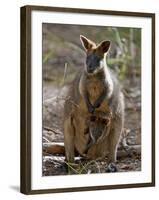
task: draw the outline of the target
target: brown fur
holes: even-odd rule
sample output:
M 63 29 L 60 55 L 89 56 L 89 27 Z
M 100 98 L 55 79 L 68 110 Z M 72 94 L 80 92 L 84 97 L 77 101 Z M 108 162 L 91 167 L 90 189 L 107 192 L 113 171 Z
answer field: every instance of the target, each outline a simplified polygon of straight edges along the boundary
M 91 75 L 84 70 L 82 72 L 78 73 L 74 81 L 71 85 L 69 89 L 68 95 L 69 99 L 65 102 L 64 121 L 64 136 L 65 150 L 66 158 L 68 162 L 74 162 L 75 148 L 81 155 L 85 155 L 85 151 L 89 142 L 90 137 L 89 134 L 85 134 L 86 120 L 90 117 L 90 113 L 89 106 L 95 108 L 95 111 L 105 113 L 105 114 L 112 113 L 112 118 L 111 122 L 109 126 L 109 135 L 106 130 L 104 134 L 108 134 L 108 136 L 103 138 L 98 142 L 96 142 L 89 148 L 86 157 L 92 159 L 103 158 L 108 155 L 109 162 L 116 162 L 116 154 L 117 148 L 122 130 L 124 121 L 124 103 L 123 96 L 120 90 L 119 84 L 109 70 L 104 61 L 102 68 L 96 73 Z M 85 49 L 87 46 L 87 54 L 92 51 L 101 52 L 104 47 L 101 45 L 95 46 L 90 44 L 94 43 L 87 40 L 85 45 Z M 102 57 L 105 58 L 104 51 Z M 96 106 L 99 102 L 100 104 Z
M 112 117 L 110 112 L 107 113 L 99 112 L 100 111 L 96 112 L 92 115 L 90 115 L 86 121 L 86 123 L 85 134 L 89 134 L 89 141 L 85 151 L 86 155 L 91 146 L 95 144 L 95 143 L 99 143 L 101 141 L 106 137 L 108 136 L 110 131 L 111 117 Z

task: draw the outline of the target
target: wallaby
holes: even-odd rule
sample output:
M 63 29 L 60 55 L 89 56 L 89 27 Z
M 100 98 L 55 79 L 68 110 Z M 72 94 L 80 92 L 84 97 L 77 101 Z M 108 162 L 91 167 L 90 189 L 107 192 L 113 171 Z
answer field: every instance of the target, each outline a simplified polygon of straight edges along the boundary
M 66 100 L 64 108 L 64 135 L 65 151 L 66 159 L 69 163 L 74 162 L 74 157 L 75 149 L 82 155 L 84 156 L 90 138 L 89 134 L 85 134 L 86 122 L 89 116 L 97 111 L 102 112 L 106 114 L 111 112 L 111 121 L 109 129 L 109 134 L 97 143 L 93 144 L 88 150 L 87 154 L 87 158 L 94 159 L 102 159 L 108 156 L 108 163 L 115 163 L 116 159 L 117 149 L 124 123 L 124 99 L 118 82 L 111 70 L 108 67 L 106 61 L 106 55 L 110 47 L 110 41 L 104 41 L 97 45 L 92 41 L 81 35 L 80 38 L 81 41 L 86 53 L 86 58 L 85 65 L 82 71 L 79 72 L 76 77 L 72 84 L 70 85 L 68 93 L 68 97 Z M 107 131 L 104 133 L 107 134 Z
M 109 132 L 110 132 L 111 114 L 112 113 L 105 113 L 97 111 L 92 115 L 90 115 L 86 121 L 86 128 L 84 133 L 87 134 L 89 134 L 89 139 L 88 143 L 86 147 L 85 153 L 87 154 L 88 151 L 91 146 L 98 143 L 104 139 L 104 137 L 108 136 Z

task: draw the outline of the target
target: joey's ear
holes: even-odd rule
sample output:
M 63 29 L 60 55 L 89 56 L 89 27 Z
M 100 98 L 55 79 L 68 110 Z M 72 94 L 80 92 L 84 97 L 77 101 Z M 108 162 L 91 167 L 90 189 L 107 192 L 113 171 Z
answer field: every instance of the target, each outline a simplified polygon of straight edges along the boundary
M 110 45 L 110 41 L 104 41 L 100 43 L 97 48 L 98 48 L 103 52 L 101 53 L 106 53 L 109 49 Z
M 91 48 L 96 46 L 95 43 L 90 40 L 82 35 L 80 35 L 80 39 L 82 44 L 85 49 L 86 50 L 92 49 Z

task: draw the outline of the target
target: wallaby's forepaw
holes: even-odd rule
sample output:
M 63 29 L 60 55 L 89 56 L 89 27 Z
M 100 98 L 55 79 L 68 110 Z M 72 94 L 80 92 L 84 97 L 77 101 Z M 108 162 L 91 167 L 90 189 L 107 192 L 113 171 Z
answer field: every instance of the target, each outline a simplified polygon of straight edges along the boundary
M 118 169 L 114 163 L 110 163 L 107 167 L 106 172 L 110 173 L 111 172 L 117 172 L 118 170 Z

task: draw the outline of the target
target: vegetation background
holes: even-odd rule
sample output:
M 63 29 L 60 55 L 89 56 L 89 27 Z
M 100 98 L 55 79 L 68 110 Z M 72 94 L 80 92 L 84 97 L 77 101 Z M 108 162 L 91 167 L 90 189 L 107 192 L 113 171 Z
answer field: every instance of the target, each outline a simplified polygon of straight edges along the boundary
M 63 123 L 62 119 L 63 115 L 63 107 L 68 86 L 74 78 L 77 72 L 84 67 L 85 61 L 85 53 L 78 36 L 83 35 L 98 43 L 104 40 L 111 40 L 111 47 L 107 56 L 107 62 L 109 66 L 116 74 L 120 80 L 125 98 L 126 109 L 125 120 L 125 127 L 123 136 L 123 140 L 134 150 L 130 152 L 126 152 L 128 156 L 121 156 L 118 160 L 119 171 L 137 171 L 141 170 L 141 110 L 141 29 L 133 28 L 115 27 L 95 26 L 52 24 L 43 24 L 42 30 L 43 32 L 43 56 L 42 60 L 43 64 L 43 175 L 48 175 L 67 174 L 67 173 L 63 166 L 64 158 L 60 155 L 52 155 L 46 151 L 46 147 L 58 142 L 63 142 Z M 75 173 L 100 173 L 105 172 L 105 162 L 81 163 L 78 160 Z

